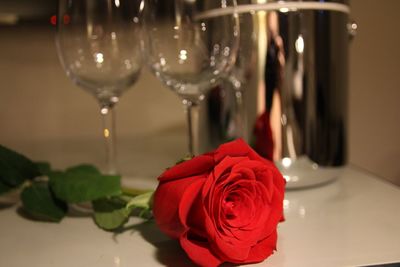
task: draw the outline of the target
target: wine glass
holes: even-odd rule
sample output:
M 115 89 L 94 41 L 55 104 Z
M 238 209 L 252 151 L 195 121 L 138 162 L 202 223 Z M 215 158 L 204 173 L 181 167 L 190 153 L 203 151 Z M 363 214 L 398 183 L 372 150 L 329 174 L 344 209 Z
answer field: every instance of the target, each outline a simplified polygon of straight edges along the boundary
M 76 84 L 95 96 L 100 105 L 100 111 L 103 121 L 103 134 L 106 145 L 106 173 L 113 174 L 117 172 L 115 135 L 114 108 L 122 93 L 135 83 L 139 76 L 142 63 L 141 14 L 144 7 L 144 0 L 60 0 L 57 27 L 56 43 L 60 60 L 69 78 Z
M 189 144 L 189 157 L 198 154 L 199 135 L 198 130 L 198 112 L 199 104 L 208 90 L 217 83 L 222 76 L 229 72 L 235 61 L 238 48 L 239 34 L 239 21 L 237 15 L 233 12 L 236 4 L 235 0 L 148 0 L 146 4 L 144 21 L 147 45 L 146 44 L 148 61 L 152 70 L 161 81 L 180 96 L 184 105 L 187 116 Z M 232 12 L 219 12 L 228 9 Z
M 251 80 L 252 76 L 256 75 L 257 70 L 257 66 L 255 58 L 256 37 L 254 33 L 254 21 L 253 14 L 248 12 L 241 12 L 241 5 L 246 5 L 251 4 L 251 0 L 238 0 L 238 4 L 237 11 L 239 16 L 241 33 L 240 34 L 238 55 L 234 66 L 231 71 L 224 79 L 222 87 L 227 89 L 230 88 L 234 92 L 235 106 L 234 119 L 235 129 L 234 137 L 238 138 L 239 137 L 243 138 L 245 141 L 250 142 L 248 134 L 247 124 L 246 103 L 246 98 L 245 100 L 247 83 Z

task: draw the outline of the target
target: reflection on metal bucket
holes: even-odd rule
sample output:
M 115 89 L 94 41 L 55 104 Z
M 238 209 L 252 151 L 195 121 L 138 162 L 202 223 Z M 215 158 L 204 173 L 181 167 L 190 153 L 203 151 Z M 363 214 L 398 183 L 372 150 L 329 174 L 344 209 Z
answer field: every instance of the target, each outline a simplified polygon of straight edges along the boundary
M 287 180 L 287 188 L 296 188 L 312 186 L 328 182 L 338 176 L 347 159 L 347 132 L 348 52 L 349 35 L 348 28 L 348 7 L 344 1 L 331 1 L 327 3 L 309 1 L 305 2 L 275 3 L 261 5 L 244 5 L 248 12 L 239 13 L 241 20 L 241 48 L 236 68 L 232 73 L 232 77 L 210 92 L 206 102 L 204 127 L 208 132 L 208 149 L 235 137 L 242 136 L 263 156 L 274 160 Z M 246 112 L 245 118 L 238 116 L 241 106 Z M 244 107 L 237 103 L 244 100 Z

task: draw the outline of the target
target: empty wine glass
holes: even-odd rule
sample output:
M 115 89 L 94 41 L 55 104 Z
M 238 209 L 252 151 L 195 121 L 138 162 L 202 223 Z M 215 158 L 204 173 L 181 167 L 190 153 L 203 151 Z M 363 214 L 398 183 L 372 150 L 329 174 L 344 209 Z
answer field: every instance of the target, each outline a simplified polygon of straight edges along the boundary
M 116 161 L 114 107 L 122 93 L 135 83 L 138 78 L 142 63 L 141 40 L 141 13 L 144 7 L 144 0 L 60 0 L 58 17 L 56 43 L 59 56 L 63 66 L 69 78 L 76 84 L 96 97 L 100 105 L 100 112 L 103 119 L 103 134 L 106 144 L 106 172 L 111 173 L 116 173 Z
M 238 0 L 236 11 L 239 17 L 241 33 L 240 33 L 238 55 L 234 66 L 229 74 L 224 77 L 221 87 L 225 92 L 225 94 L 229 93 L 234 95 L 234 115 L 232 119 L 234 126 L 234 130 L 230 133 L 229 138 L 242 138 L 249 143 L 250 142 L 248 134 L 247 135 L 248 130 L 246 110 L 246 90 L 247 84 L 255 74 L 257 76 L 257 66 L 255 58 L 256 54 L 256 37 L 254 29 L 254 15 L 249 12 L 242 12 L 240 8 L 246 7 L 251 4 L 251 0 Z
M 144 19 L 147 39 L 147 55 L 151 69 L 160 80 L 180 96 L 185 107 L 187 115 L 189 142 L 189 155 L 199 154 L 198 147 L 199 137 L 197 132 L 198 122 L 198 105 L 212 85 L 217 83 L 219 78 L 226 74 L 234 64 L 238 47 L 239 29 L 239 21 L 235 12 L 227 12 L 221 15 L 217 11 L 225 8 L 234 10 L 236 2 L 232 0 L 150 0 L 146 2 L 145 15 Z

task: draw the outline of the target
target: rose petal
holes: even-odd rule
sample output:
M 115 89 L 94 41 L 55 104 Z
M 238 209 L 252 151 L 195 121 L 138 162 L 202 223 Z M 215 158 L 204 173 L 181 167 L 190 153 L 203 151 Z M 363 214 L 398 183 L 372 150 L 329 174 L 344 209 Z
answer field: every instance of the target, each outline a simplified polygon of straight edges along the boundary
M 272 254 L 276 249 L 277 237 L 277 233 L 276 229 L 271 233 L 272 234 L 260 242 L 251 249 L 248 257 L 245 262 L 246 263 L 253 263 L 260 262 L 264 260 Z
M 264 187 L 268 203 L 271 203 L 274 192 L 275 187 L 274 182 L 274 174 L 272 170 L 270 169 L 266 169 L 262 171 L 259 171 L 257 174 L 257 179 Z
M 279 170 L 274 166 L 273 166 L 274 168 L 272 169 L 273 173 L 274 183 L 278 191 L 284 193 L 286 185 L 286 181 L 283 177 Z
M 208 155 L 201 155 L 195 157 L 191 160 L 185 161 L 172 167 L 168 169 L 158 178 L 160 182 L 164 182 L 197 175 L 210 171 L 214 166 L 214 160 L 212 156 Z
M 213 202 L 211 201 L 214 197 L 215 191 L 215 180 L 214 172 L 211 172 L 208 176 L 203 186 L 202 191 L 202 198 L 205 211 L 207 214 L 211 214 L 213 209 Z
M 276 230 L 270 234 L 268 237 L 262 240 L 252 247 L 250 250 L 247 258 L 243 260 L 231 260 L 232 263 L 241 264 L 247 264 L 256 263 L 260 262 L 264 260 L 268 257 L 273 254 L 273 253 L 276 249 L 277 238 L 277 234 Z
M 213 240 L 216 238 L 217 234 L 217 230 L 213 220 L 212 221 L 206 210 L 204 206 L 203 205 L 203 210 L 206 215 L 205 218 L 204 223 L 205 221 L 204 228 L 205 226 L 206 235 L 207 235 L 209 240 Z
M 240 174 L 240 178 L 244 180 L 256 180 L 256 173 L 255 175 L 254 169 L 250 168 L 252 167 L 247 165 L 249 165 L 251 161 L 250 160 L 246 160 L 239 163 L 232 168 L 231 174 Z M 254 161 L 255 162 L 259 164 L 261 164 L 261 163 Z
M 223 239 L 233 244 L 238 245 L 244 242 L 248 245 L 251 246 L 255 245 L 259 240 L 264 238 L 270 234 L 270 227 L 266 228 L 271 210 L 269 203 L 266 198 L 265 186 L 260 181 L 240 180 L 230 186 L 235 189 L 227 190 L 223 197 L 227 199 L 226 195 L 233 194 L 241 197 L 241 206 L 237 205 L 240 210 L 236 210 L 235 217 L 227 220 L 223 220 L 222 229 L 225 234 L 228 232 L 231 233 L 227 236 L 224 236 Z M 229 238 L 233 236 L 236 238 Z
M 254 221 L 255 211 L 254 199 L 244 194 L 236 194 L 229 194 L 230 196 L 226 197 L 231 201 L 224 203 L 223 211 L 225 219 L 228 226 L 236 228 L 246 227 L 250 222 Z
M 195 181 L 191 184 L 188 186 L 183 194 L 179 204 L 179 218 L 183 226 L 187 227 L 188 225 L 188 219 L 193 219 L 188 217 L 190 210 L 194 211 L 190 214 L 193 216 L 200 217 L 201 220 L 201 216 L 195 216 L 199 214 L 200 212 L 203 217 L 202 209 L 196 210 L 196 206 L 200 205 L 201 205 L 201 197 L 200 199 L 198 198 L 201 191 L 206 178 L 202 178 Z M 196 200 L 200 203 L 196 205 L 194 203 Z
M 237 139 L 237 140 L 223 144 L 220 146 L 218 148 L 215 152 L 214 157 L 217 163 L 218 162 L 219 162 L 228 156 L 233 157 L 246 157 L 250 153 L 250 149 L 252 149 L 241 139 Z
M 284 201 L 283 193 L 275 189 L 274 195 L 272 200 L 270 213 L 268 219 L 265 224 L 263 232 L 268 235 L 269 235 L 274 231 L 276 230 L 277 225 L 280 221 L 282 219 L 283 213 L 283 199 Z
M 278 192 L 279 195 L 282 200 L 282 211 L 283 209 L 283 203 L 286 181 L 283 177 L 281 173 L 276 169 L 276 170 L 274 173 L 274 181 L 276 190 L 274 191 Z M 281 214 L 280 222 L 283 222 L 285 219 L 283 211 L 282 212 L 282 216 Z
M 272 204 L 270 205 L 274 206 L 274 207 L 273 211 L 279 214 L 276 216 L 278 217 L 282 217 L 280 216 L 283 212 L 283 206 L 284 196 L 284 192 L 283 192 L 276 188 L 276 186 L 275 185 L 274 195 L 272 200 Z M 277 219 L 279 220 L 281 218 Z
M 214 201 L 210 202 L 214 205 L 211 205 L 210 214 L 212 217 L 215 227 L 219 232 L 220 235 L 224 235 L 228 238 L 233 236 L 233 235 L 228 227 L 225 227 L 225 220 L 224 218 L 225 216 L 222 211 L 224 206 L 223 205 L 224 200 L 227 193 L 228 188 L 229 187 L 225 186 L 218 185 L 215 190 L 216 193 L 214 195 Z
M 192 261 L 200 266 L 210 266 L 208 267 L 219 266 L 223 262 L 211 252 L 208 241 L 203 242 L 198 240 L 194 240 L 189 238 L 189 231 L 188 231 L 181 235 L 180 240 L 181 247 L 183 248 L 189 257 Z
M 215 167 L 214 171 L 210 173 L 208 178 L 203 187 L 202 192 L 203 198 L 207 207 L 208 210 L 212 210 L 211 206 L 210 206 L 212 203 L 208 201 L 213 198 L 216 183 L 220 180 L 224 180 L 223 177 L 224 172 L 229 169 L 236 164 L 241 161 L 245 159 L 244 158 L 238 157 L 239 158 L 234 158 L 227 156 L 225 159 L 216 166 Z
M 172 180 L 168 182 L 164 182 L 160 183 L 155 192 L 154 197 L 153 213 L 157 224 L 161 230 L 172 238 L 177 239 L 181 235 L 184 230 L 184 225 L 180 222 L 179 215 L 179 204 L 181 201 L 182 197 L 186 190 L 192 183 L 205 180 L 204 176 L 201 175 L 179 180 Z
M 250 246 L 247 244 L 243 242 L 239 242 L 235 244 L 228 242 L 224 239 L 224 235 L 223 237 L 217 235 L 215 239 L 211 242 L 211 246 L 215 252 L 220 258 L 230 262 L 240 262 L 244 260 L 249 257 L 248 256 L 250 251 Z
M 219 179 L 222 175 L 223 174 L 228 171 L 241 162 L 245 161 L 248 159 L 245 157 L 235 157 L 227 156 L 215 166 L 214 171 L 214 175 L 217 180 L 219 180 Z

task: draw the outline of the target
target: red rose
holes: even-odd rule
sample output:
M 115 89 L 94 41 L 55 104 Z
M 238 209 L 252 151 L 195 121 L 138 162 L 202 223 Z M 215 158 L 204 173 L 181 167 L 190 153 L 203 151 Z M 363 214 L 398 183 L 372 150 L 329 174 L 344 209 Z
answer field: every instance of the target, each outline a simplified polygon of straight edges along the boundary
M 256 153 L 241 139 L 221 145 L 216 151 L 195 157 L 191 160 L 179 164 L 165 171 L 159 178 L 159 185 L 155 193 L 153 211 L 156 222 L 162 231 L 174 239 L 179 239 L 181 246 L 195 263 L 202 266 L 217 266 L 223 262 L 240 263 L 252 263 L 259 262 L 271 255 L 276 248 L 277 235 L 276 226 L 283 217 L 283 205 L 285 180 L 273 164 Z

